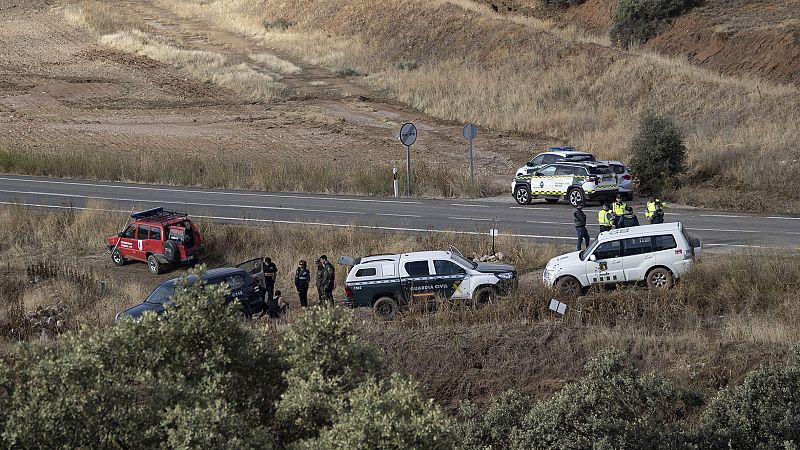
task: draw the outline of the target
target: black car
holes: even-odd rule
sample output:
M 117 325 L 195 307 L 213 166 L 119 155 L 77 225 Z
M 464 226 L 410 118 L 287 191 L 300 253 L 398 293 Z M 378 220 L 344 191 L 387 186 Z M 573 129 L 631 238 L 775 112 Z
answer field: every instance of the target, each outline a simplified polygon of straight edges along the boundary
M 260 282 L 247 271 L 240 268 L 218 268 L 209 270 L 202 275 L 201 279 L 210 284 L 216 284 L 227 283 L 230 289 L 225 297 L 226 304 L 237 298 L 242 305 L 241 311 L 244 316 L 250 318 L 254 314 L 265 311 L 264 290 Z M 140 304 L 127 309 L 117 314 L 115 318 L 116 323 L 126 316 L 133 317 L 136 321 L 147 311 L 152 311 L 157 314 L 163 314 L 165 306 L 173 303 L 172 299 L 180 278 L 173 278 L 161 284 Z M 191 275 L 188 280 L 191 284 L 197 278 Z

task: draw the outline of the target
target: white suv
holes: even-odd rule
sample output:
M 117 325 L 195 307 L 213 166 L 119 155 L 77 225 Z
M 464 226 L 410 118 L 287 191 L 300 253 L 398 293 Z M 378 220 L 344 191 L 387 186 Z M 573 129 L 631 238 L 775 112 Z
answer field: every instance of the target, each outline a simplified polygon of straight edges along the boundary
M 691 238 L 680 223 L 669 223 L 617 229 L 601 233 L 593 244 L 587 249 L 581 252 L 573 252 L 551 259 L 543 272 L 543 279 L 545 284 L 564 294 L 577 295 L 593 284 L 607 284 L 630 283 L 645 281 L 650 289 L 669 289 L 677 279 L 688 271 L 694 259 L 700 256 L 702 245 L 698 239 Z

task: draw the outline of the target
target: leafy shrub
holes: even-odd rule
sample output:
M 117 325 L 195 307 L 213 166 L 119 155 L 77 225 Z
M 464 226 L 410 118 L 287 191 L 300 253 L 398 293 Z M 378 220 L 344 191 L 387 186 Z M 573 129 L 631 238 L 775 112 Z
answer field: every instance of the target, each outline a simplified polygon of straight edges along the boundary
M 604 449 L 633 448 L 681 448 L 684 441 L 683 432 L 677 421 L 685 416 L 685 405 L 678 392 L 667 383 L 653 376 L 642 376 L 624 366 L 625 354 L 619 351 L 607 351 L 587 362 L 588 375 L 579 381 L 566 387 L 550 400 L 536 405 L 525 418 L 521 428 L 514 432 L 511 448 L 523 450 L 532 448 L 543 449 L 585 448 Z
M 798 350 L 795 350 L 795 362 L 787 367 L 765 367 L 757 370 L 748 375 L 742 385 L 720 391 L 701 417 L 701 435 L 704 440 L 703 447 L 723 449 L 734 448 L 762 449 L 795 448 L 800 442 L 800 368 L 798 364 Z
M 280 390 L 280 361 L 240 327 L 232 312 L 237 307 L 223 305 L 224 287 L 195 283 L 175 295 L 176 307 L 168 309 L 163 320 L 147 314 L 138 324 L 129 320 L 105 330 L 90 330 L 75 334 L 66 334 L 57 347 L 27 346 L 20 351 L 16 384 L 11 389 L 10 409 L 2 437 L 11 448 L 146 448 L 168 441 L 178 446 L 191 447 L 225 441 L 244 447 L 259 443 L 270 434 L 267 419 Z M 201 417 L 207 428 L 188 435 Z M 242 417 L 249 417 L 247 428 L 241 427 Z M 195 419 L 184 420 L 187 414 Z
M 473 403 L 467 403 L 461 406 L 459 421 L 456 425 L 455 433 L 461 440 L 459 447 L 463 450 L 483 450 L 487 449 L 498 450 L 508 449 L 511 445 L 511 437 L 514 430 L 521 427 L 523 420 L 532 407 L 530 399 L 515 391 L 511 390 L 504 393 L 492 401 L 485 412 L 481 412 Z
M 394 374 L 389 380 L 372 379 L 353 390 L 347 400 L 339 403 L 334 415 L 335 420 L 332 426 L 322 431 L 318 439 L 304 443 L 304 448 L 324 450 L 337 450 L 422 449 L 453 449 L 454 442 L 450 421 L 430 399 L 423 399 L 419 384 Z
M 349 66 L 339 66 L 334 69 L 333 74 L 336 77 L 340 78 L 344 78 L 358 76 L 359 74 L 355 69 Z
M 342 407 L 340 403 L 347 394 L 365 381 L 379 374 L 382 360 L 376 348 L 363 342 L 358 336 L 350 314 L 342 310 L 311 309 L 298 319 L 285 337 L 282 349 L 289 367 L 284 376 L 288 387 L 278 405 L 277 418 L 286 434 L 285 439 L 293 440 L 315 437 L 321 428 L 331 425 L 335 412 Z
M 636 178 L 639 186 L 643 191 L 657 195 L 662 193 L 669 188 L 674 188 L 677 184 L 677 175 L 685 170 L 686 148 L 683 143 L 681 134 L 676 127 L 668 118 L 658 116 L 651 112 L 645 112 L 640 119 L 639 129 L 631 144 L 631 158 L 630 167 Z
M 653 36 L 665 19 L 682 13 L 694 4 L 694 0 L 620 0 L 614 14 L 614 24 L 611 30 L 611 41 L 617 45 L 626 46 L 636 43 L 643 43 Z

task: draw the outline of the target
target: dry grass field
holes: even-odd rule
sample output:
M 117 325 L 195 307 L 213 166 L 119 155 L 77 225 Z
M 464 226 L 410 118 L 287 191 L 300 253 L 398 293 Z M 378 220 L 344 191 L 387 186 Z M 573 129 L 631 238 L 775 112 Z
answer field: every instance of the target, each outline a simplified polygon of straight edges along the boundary
M 690 167 L 674 200 L 702 206 L 744 210 L 800 211 L 790 187 L 800 168 L 797 146 L 800 97 L 796 87 L 745 76 L 724 76 L 675 57 L 665 57 L 646 49 L 621 50 L 612 48 L 603 32 L 570 24 L 568 15 L 532 6 L 495 11 L 485 3 L 466 0 L 390 0 L 377 9 L 362 1 L 179 0 L 119 1 L 75 0 L 53 7 L 39 0 L 0 10 L 2 55 L 0 93 L 0 146 L 4 171 L 102 178 L 92 156 L 143 166 L 166 156 L 187 161 L 142 176 L 143 170 L 120 179 L 169 183 L 179 182 L 296 191 L 336 192 L 381 195 L 390 192 L 391 161 L 404 161 L 404 150 L 395 137 L 402 122 L 415 121 L 421 133 L 413 153 L 422 173 L 418 194 L 436 196 L 483 196 L 505 191 L 508 175 L 544 145 L 570 144 L 596 152 L 600 157 L 626 159 L 639 114 L 647 108 L 674 118 L 686 136 Z M 481 126 L 476 145 L 481 186 L 469 186 L 463 175 L 467 163 L 460 125 L 468 120 Z M 192 160 L 204 167 L 225 166 L 213 176 L 195 176 Z M 49 169 L 65 158 L 78 159 L 70 171 Z M 45 162 L 42 168 L 18 163 L 23 159 Z M 604 10 L 596 0 L 583 7 Z M 414 17 L 398 26 L 399 17 Z
M 158 0 L 183 17 L 196 17 L 257 40 L 266 46 L 283 49 L 311 63 L 336 67 L 350 67 L 365 76 L 361 83 L 390 92 L 394 97 L 435 117 L 457 121 L 472 121 L 491 128 L 526 133 L 540 133 L 593 151 L 606 158 L 627 159 L 627 146 L 636 128 L 639 113 L 650 109 L 674 118 L 685 134 L 691 168 L 679 197 L 691 203 L 744 209 L 798 209 L 796 200 L 771 206 L 774 197 L 790 197 L 791 181 L 800 170 L 800 155 L 794 143 L 800 138 L 800 95 L 795 87 L 747 77 L 726 77 L 676 58 L 663 57 L 648 50 L 621 51 L 609 48 L 607 41 L 529 17 L 495 13 L 490 7 L 471 2 L 393 0 L 376 9 L 359 0 L 340 2 L 321 0 L 311 2 L 224 0 L 197 3 L 189 0 Z M 279 19 L 293 25 L 286 30 L 261 26 Z M 414 17 L 399 25 L 397 17 Z
M 720 387 L 739 383 L 747 372 L 763 364 L 783 361 L 800 338 L 800 311 L 795 300 L 800 272 L 796 257 L 772 257 L 762 254 L 707 257 L 671 291 L 662 295 L 631 287 L 595 292 L 569 302 L 569 312 L 563 320 L 550 316 L 545 307 L 553 294 L 538 283 L 538 271 L 550 257 L 566 250 L 564 246 L 550 246 L 504 237 L 496 245 L 523 274 L 519 292 L 476 311 L 442 303 L 435 313 L 416 307 L 391 322 L 377 321 L 368 310 L 356 310 L 363 336 L 384 350 L 389 371 L 412 375 L 426 386 L 430 394 L 449 409 L 465 398 L 481 403 L 511 387 L 541 399 L 581 376 L 587 359 L 602 349 L 619 348 L 629 353 L 639 370 L 657 372 L 707 398 Z M 155 277 L 140 263 L 115 268 L 102 246 L 103 238 L 123 226 L 122 215 L 92 210 L 49 212 L 8 207 L 0 208 L 0 283 L 5 293 L 0 302 L 0 347 L 5 348 L 20 339 L 39 339 L 38 329 L 31 326 L 28 319 L 38 308 L 61 304 L 65 306 L 66 330 L 74 330 L 85 324 L 109 326 L 116 312 L 141 300 L 160 282 L 185 272 L 177 270 Z M 395 234 L 359 229 L 336 229 L 279 225 L 260 227 L 199 223 L 209 250 L 205 263 L 213 268 L 260 256 L 270 255 L 279 265 L 277 288 L 285 291 L 292 306 L 289 316 L 277 322 L 256 319 L 251 326 L 273 328 L 276 339 L 300 311 L 291 287 L 293 271 L 299 258 L 309 260 L 323 253 L 333 257 L 438 248 L 453 244 L 467 253 L 487 254 L 491 245 L 488 240 L 464 234 Z M 337 282 L 342 285 L 345 267 L 337 266 Z M 56 269 L 54 273 L 42 270 L 42 265 Z M 336 298 L 341 298 L 341 287 L 336 287 Z

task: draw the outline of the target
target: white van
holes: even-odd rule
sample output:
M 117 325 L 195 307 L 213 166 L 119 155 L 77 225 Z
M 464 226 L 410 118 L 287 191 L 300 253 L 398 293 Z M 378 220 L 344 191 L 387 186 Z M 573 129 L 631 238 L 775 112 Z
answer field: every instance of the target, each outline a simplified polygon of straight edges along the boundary
M 593 284 L 607 284 L 630 283 L 645 281 L 650 289 L 669 289 L 677 279 L 689 270 L 695 258 L 700 256 L 702 246 L 699 240 L 690 237 L 680 222 L 616 229 L 601 233 L 588 249 L 580 252 L 573 252 L 551 259 L 543 272 L 544 283 L 562 293 L 576 295 L 582 292 Z

